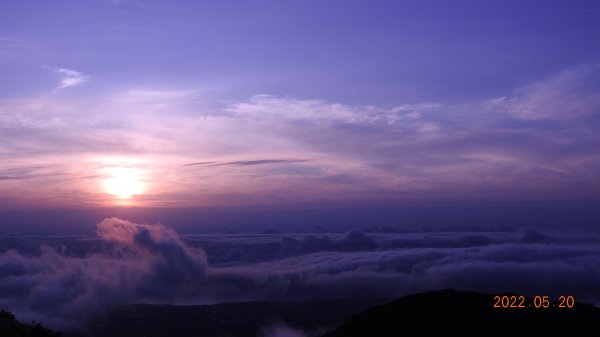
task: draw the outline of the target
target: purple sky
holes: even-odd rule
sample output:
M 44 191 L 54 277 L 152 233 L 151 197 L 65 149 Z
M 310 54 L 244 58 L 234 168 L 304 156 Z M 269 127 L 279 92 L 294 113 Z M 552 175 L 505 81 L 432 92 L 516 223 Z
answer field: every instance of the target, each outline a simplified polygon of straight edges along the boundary
M 352 207 L 356 205 L 398 206 L 511 202 L 599 203 L 600 187 L 600 4 L 595 1 L 192 1 L 99 0 L 95 1 L 16 1 L 0 3 L 0 208 L 80 208 L 127 206 L 174 208 L 235 207 Z
M 452 287 L 499 293 L 507 291 L 528 295 L 572 294 L 579 299 L 599 304 L 600 144 L 600 1 L 554 0 L 361 1 L 341 0 L 204 1 L 198 0 L 22 0 L 0 2 L 0 280 L 0 306 L 17 313 L 19 318 L 63 328 L 78 318 L 101 317 L 105 307 L 144 300 L 159 303 L 303 299 L 351 296 L 398 296 L 413 292 Z M 96 231 L 97 236 L 75 236 Z

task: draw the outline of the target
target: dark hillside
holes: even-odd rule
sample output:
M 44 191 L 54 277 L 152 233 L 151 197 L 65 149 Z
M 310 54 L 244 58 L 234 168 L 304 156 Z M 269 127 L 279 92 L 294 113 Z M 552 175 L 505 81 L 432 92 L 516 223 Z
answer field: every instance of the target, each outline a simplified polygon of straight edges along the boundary
M 419 331 L 419 335 L 427 336 L 442 335 L 494 335 L 501 333 L 513 336 L 522 335 L 526 332 L 535 335 L 556 335 L 560 332 L 569 335 L 586 335 L 586 332 L 596 334 L 600 318 L 600 309 L 590 305 L 578 303 L 572 308 L 558 308 L 558 302 L 551 302 L 549 308 L 535 308 L 531 297 L 526 299 L 526 308 L 493 308 L 495 295 L 466 291 L 443 290 L 407 296 L 387 304 L 371 308 L 355 316 L 323 337 L 381 336 L 406 336 L 408 331 Z
M 31 324 L 27 324 L 19 322 L 12 313 L 2 310 L 0 312 L 0 336 L 13 337 L 56 337 L 61 336 L 61 333 L 52 331 L 52 330 L 46 328 L 39 323 L 34 322 Z

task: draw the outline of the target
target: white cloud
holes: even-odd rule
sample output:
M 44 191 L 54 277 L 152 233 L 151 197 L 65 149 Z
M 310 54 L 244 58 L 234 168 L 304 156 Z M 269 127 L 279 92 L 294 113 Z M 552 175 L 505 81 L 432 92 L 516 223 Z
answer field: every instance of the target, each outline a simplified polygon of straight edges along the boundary
M 46 68 L 60 75 L 61 76 L 59 88 L 62 89 L 70 87 L 78 86 L 83 84 L 89 80 L 89 76 L 85 75 L 81 72 L 66 68 L 52 67 Z
M 422 113 L 442 108 L 442 104 L 434 103 L 410 104 L 396 106 L 390 109 L 372 106 L 352 106 L 320 100 L 302 100 L 285 97 L 278 97 L 267 95 L 255 95 L 246 101 L 230 105 L 227 110 L 236 116 L 266 121 L 313 121 L 321 125 L 328 126 L 339 124 L 345 124 L 362 125 L 378 127 L 391 127 L 406 131 L 421 130 L 424 126 L 420 120 L 425 119 Z
M 3 50 L 1 51 L 7 51 L 13 48 L 20 48 L 25 47 L 28 45 L 27 41 L 23 40 L 23 39 L 10 36 L 0 36 L 0 46 Z
M 509 104 L 526 103 L 526 96 L 498 98 L 476 104 L 457 106 L 429 103 L 388 106 L 358 106 L 325 101 L 261 95 L 231 103 L 216 102 L 202 90 L 131 89 L 76 98 L 68 95 L 49 95 L 27 99 L 0 101 L 0 154 L 4 153 L 0 169 L 26 165 L 69 162 L 70 171 L 82 176 L 97 176 L 97 166 L 83 166 L 83 159 L 96 163 L 99 157 L 114 155 L 145 159 L 152 184 L 147 195 L 139 197 L 140 203 L 157 205 L 166 200 L 187 205 L 210 204 L 292 202 L 303 200 L 346 200 L 375 197 L 407 199 L 460 198 L 474 194 L 487 198 L 541 198 L 598 195 L 597 178 L 597 134 L 578 126 L 564 129 L 540 123 L 523 129 L 518 122 L 507 121 L 507 113 L 493 113 L 485 110 L 506 111 Z M 8 197 L 18 200 L 44 183 L 46 191 L 76 190 L 89 202 L 108 202 L 98 188 L 100 182 L 77 179 L 51 180 L 44 176 L 35 178 L 36 186 L 5 180 L 4 185 L 16 186 Z M 180 166 L 192 162 L 237 162 L 282 159 L 311 159 L 301 162 L 260 165 Z M 59 199 L 35 192 L 47 202 L 72 203 L 71 199 Z M 548 186 L 553 186 L 555 193 L 547 193 Z M 574 182 L 587 182 L 576 188 Z
M 495 99 L 490 102 L 496 106 L 504 104 L 510 114 L 517 119 L 528 120 L 571 120 L 586 117 L 600 112 L 600 64 L 577 66 L 561 72 L 550 78 L 519 88 L 510 99 Z

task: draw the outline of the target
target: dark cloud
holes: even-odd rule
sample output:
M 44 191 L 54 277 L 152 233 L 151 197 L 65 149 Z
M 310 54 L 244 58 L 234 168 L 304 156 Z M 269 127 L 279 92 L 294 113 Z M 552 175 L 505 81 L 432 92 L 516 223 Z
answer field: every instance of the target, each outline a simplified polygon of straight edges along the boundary
M 203 162 L 198 162 L 190 163 L 182 165 L 183 166 L 203 166 L 210 165 L 215 163 L 217 162 L 211 161 L 207 161 Z
M 432 235 L 428 235 L 416 238 L 402 238 L 390 240 L 385 246 L 392 248 L 408 248 L 425 247 L 448 248 L 452 248 L 467 247 L 488 245 L 494 242 L 494 240 L 488 236 L 479 234 L 463 234 L 449 237 L 445 236 Z
M 305 159 L 271 159 L 269 160 L 265 159 L 263 160 L 250 160 L 242 161 L 220 162 L 211 161 L 190 163 L 181 166 L 250 166 L 270 164 L 276 164 L 295 163 L 308 161 Z
M 41 169 L 45 169 L 49 167 L 46 166 L 29 166 L 25 167 L 20 167 L 8 168 L 0 171 L 1 172 L 5 174 L 26 174 L 33 171 Z
M 440 228 L 440 231 L 455 232 L 511 232 L 515 231 L 515 227 L 504 225 L 491 225 L 487 226 L 475 225 L 448 225 Z
M 0 176 L 0 180 L 24 180 L 42 178 L 47 177 L 62 176 L 71 175 L 68 173 L 50 173 L 46 174 L 40 174 L 22 175 L 4 176 Z
M 319 236 L 311 234 L 298 239 L 287 236 L 282 237 L 280 242 L 281 246 L 281 251 L 283 256 L 303 254 L 324 251 L 367 251 L 376 249 L 378 245 L 371 237 L 361 231 L 355 230 L 347 233 L 343 238 L 337 239 L 332 239 L 328 236 Z
M 516 240 L 517 242 L 528 243 L 535 243 L 550 242 L 557 241 L 553 237 L 537 230 L 536 228 L 523 228 L 519 230 L 519 234 Z

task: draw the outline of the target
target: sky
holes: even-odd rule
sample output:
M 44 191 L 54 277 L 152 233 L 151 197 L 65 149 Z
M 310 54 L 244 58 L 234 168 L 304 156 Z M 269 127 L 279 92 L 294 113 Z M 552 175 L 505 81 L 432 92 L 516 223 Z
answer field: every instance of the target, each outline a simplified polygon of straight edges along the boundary
M 107 209 L 123 213 L 129 208 L 172 210 L 185 209 L 188 214 L 211 208 L 238 212 L 229 223 L 249 221 L 242 209 L 260 209 L 263 213 L 249 222 L 266 221 L 283 209 L 329 209 L 326 222 L 340 209 L 364 209 L 365 218 L 381 216 L 380 207 L 390 210 L 445 206 L 499 205 L 494 214 L 513 212 L 515 205 L 550 205 L 542 211 L 529 210 L 518 214 L 542 214 L 556 205 L 574 205 L 583 212 L 562 212 L 561 223 L 571 220 L 584 224 L 598 218 L 600 198 L 600 28 L 600 4 L 594 1 L 197 1 L 96 0 L 90 1 L 3 1 L 0 5 L 0 216 L 6 230 L 16 223 L 31 224 L 39 220 L 37 211 L 55 214 L 50 221 L 61 222 L 64 214 L 88 213 L 90 227 L 102 219 L 84 210 Z M 431 222 L 445 222 L 444 213 Z
M 25 0 L 0 2 L 0 304 L 25 321 L 35 320 L 59 329 L 81 328 L 117 305 L 140 302 L 194 304 L 260 300 L 277 301 L 357 297 L 395 297 L 433 289 L 451 288 L 530 295 L 570 295 L 588 303 L 600 304 L 599 274 L 600 170 L 600 2 L 579 0 L 341 1 L 277 1 Z

